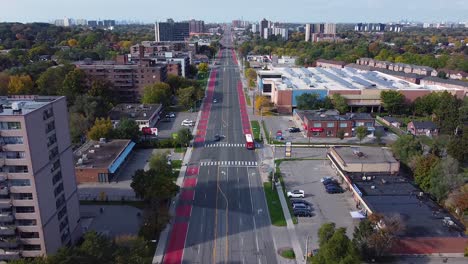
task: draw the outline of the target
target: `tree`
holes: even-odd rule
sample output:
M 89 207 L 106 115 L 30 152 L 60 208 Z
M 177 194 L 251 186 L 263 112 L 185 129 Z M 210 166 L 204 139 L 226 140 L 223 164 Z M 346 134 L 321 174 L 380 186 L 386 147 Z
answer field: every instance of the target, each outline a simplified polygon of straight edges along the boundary
M 186 107 L 194 107 L 197 101 L 201 100 L 202 99 L 204 95 L 204 91 L 200 88 L 196 88 L 196 87 L 192 86 L 180 89 L 177 93 L 178 97 L 178 101 L 179 105 Z
M 338 94 L 333 94 L 332 97 L 332 103 L 335 109 L 339 111 L 342 114 L 346 113 L 348 110 L 348 106 L 346 100 L 342 95 Z
M 249 68 L 245 70 L 245 77 L 250 80 L 251 79 L 256 79 L 257 75 L 255 70 L 251 68 Z
M 197 68 L 199 73 L 204 74 L 202 75 L 206 75 L 208 73 L 209 67 L 207 63 L 200 63 Z
M 136 122 L 135 120 L 126 118 L 121 120 L 120 120 L 117 127 L 114 132 L 115 137 L 121 139 L 130 139 L 134 141 L 138 141 L 141 135 L 141 132 L 139 126 Z
M 448 196 L 449 192 L 453 191 L 463 185 L 468 178 L 468 173 L 464 172 L 460 172 L 459 162 L 455 159 L 449 156 L 445 158 L 438 161 L 429 172 L 429 180 L 430 186 L 428 191 L 440 202 Z
M 161 204 L 161 202 L 169 200 L 172 197 L 178 192 L 179 188 L 174 182 L 172 178 L 172 171 L 168 171 L 163 167 L 159 167 L 156 169 L 149 169 L 148 171 L 138 170 L 135 173 L 132 180 L 131 186 L 134 190 L 137 196 L 142 198 L 146 201 L 148 201 L 152 209 L 158 211 Z M 166 160 L 166 167 L 168 163 Z
M 97 78 L 99 79 L 93 79 L 91 82 L 91 87 L 88 91 L 87 94 L 94 97 L 100 97 L 104 100 L 110 103 L 115 101 L 114 100 L 113 84 L 109 81 L 105 79 Z
M 157 104 L 155 103 L 161 104 L 166 107 L 170 104 L 171 98 L 171 89 L 169 85 L 165 83 L 156 83 L 152 85 L 150 85 L 145 87 L 143 92 L 142 103 L 145 104 Z
M 76 68 L 68 73 L 65 77 L 63 84 L 58 91 L 58 94 L 66 96 L 69 104 L 72 104 L 75 100 L 76 96 L 84 94 L 88 91 L 89 88 L 87 84 L 87 77 L 84 71 Z
M 468 162 L 468 127 L 463 129 L 462 135 L 453 136 L 450 140 L 447 147 L 447 153 L 451 156 L 459 161 L 459 162 L 464 163 Z
M 342 140 L 344 139 L 345 135 L 345 131 L 343 129 L 339 129 L 337 132 L 337 137 L 341 139 Z
M 431 185 L 430 173 L 434 168 L 439 160 L 440 159 L 436 156 L 431 154 L 430 155 L 422 156 L 417 156 L 415 157 L 413 162 L 414 166 L 414 171 L 413 169 L 414 177 L 415 181 L 421 189 L 427 192 L 429 192 Z
M 98 140 L 101 138 L 111 138 L 112 136 L 113 130 L 113 126 L 111 121 L 108 117 L 107 119 L 101 118 L 97 118 L 94 125 L 91 128 L 88 133 L 88 138 L 89 138 L 93 140 Z
M 389 90 L 385 90 L 380 93 L 381 100 L 384 107 L 390 114 L 393 114 L 399 112 L 399 111 L 404 104 L 405 98 L 403 94 L 397 91 Z
M 89 124 L 87 119 L 86 118 L 83 114 L 77 113 L 70 113 L 70 133 L 71 139 L 73 143 L 79 143 L 83 140 L 83 136 L 85 135 L 89 128 Z
M 0 72 L 0 95 L 3 96 L 7 95 L 8 93 L 8 85 L 10 80 L 10 76 L 5 72 Z
M 169 158 L 168 159 L 169 152 L 164 152 L 166 153 L 161 153 L 152 155 L 149 161 L 149 168 L 151 169 L 158 170 L 158 172 L 162 175 L 171 175 L 172 169 L 172 167 Z
M 40 75 L 36 82 L 37 87 L 38 89 L 38 93 L 42 95 L 57 95 L 62 88 L 64 81 L 65 77 L 69 72 L 73 70 L 73 66 L 69 65 L 63 65 L 65 66 L 51 67 L 49 68 Z
M 191 132 L 190 129 L 186 128 L 182 128 L 177 132 L 177 136 L 175 140 L 178 145 L 182 146 L 187 147 L 193 137 Z
M 376 138 L 377 143 L 380 144 L 382 143 L 382 137 L 384 136 L 384 132 L 383 131 L 379 129 L 380 130 L 376 130 L 374 133 L 374 135 Z
M 297 108 L 301 110 L 309 110 L 316 109 L 320 108 L 320 104 L 321 102 L 319 98 L 319 95 L 314 93 L 305 93 L 299 96 L 296 96 Z
M 34 85 L 32 80 L 30 76 L 28 75 L 23 75 L 17 76 L 19 75 L 12 75 L 14 76 L 10 76 L 8 86 L 8 93 L 12 95 L 25 94 L 32 94 Z
M 371 240 L 371 235 L 372 237 L 375 233 L 375 226 L 372 222 L 367 219 L 365 219 L 360 221 L 358 226 L 355 227 L 353 235 L 353 242 L 364 258 L 368 259 L 374 256 L 375 254 L 373 250 L 372 246 L 370 242 Z
M 422 147 L 420 142 L 417 138 L 412 136 L 413 135 L 401 135 L 391 146 L 392 150 L 396 157 L 398 159 L 402 162 L 406 164 L 409 164 L 409 162 L 412 158 L 414 156 L 423 154 L 422 153 Z
M 270 101 L 268 97 L 264 96 L 257 96 L 255 99 L 255 108 L 260 112 L 263 108 L 268 106 L 270 105 Z
M 360 142 L 361 143 L 363 139 L 367 136 L 368 131 L 366 127 L 364 126 L 360 126 L 356 128 L 356 135 Z
M 169 74 L 167 78 L 166 82 L 170 87 L 173 93 L 175 94 L 178 90 L 180 88 L 181 88 L 184 82 L 183 77 L 181 77 L 177 75 Z
M 441 133 L 450 134 L 454 133 L 459 124 L 459 109 L 461 105 L 461 101 L 451 94 L 446 91 L 439 94 L 439 99 L 437 107 L 434 109 L 434 113 L 436 116 L 438 121 L 437 124 L 439 127 Z
M 77 46 L 78 45 L 78 41 L 77 40 L 72 38 L 73 39 L 69 39 L 67 42 L 68 46 L 73 47 Z
M 319 239 L 320 249 L 317 255 L 312 259 L 312 263 L 317 264 L 332 264 L 338 263 L 349 264 L 360 263 L 360 258 L 359 253 L 356 247 L 352 242 L 346 235 L 346 228 L 341 228 L 335 229 L 334 223 L 325 223 L 319 230 Z

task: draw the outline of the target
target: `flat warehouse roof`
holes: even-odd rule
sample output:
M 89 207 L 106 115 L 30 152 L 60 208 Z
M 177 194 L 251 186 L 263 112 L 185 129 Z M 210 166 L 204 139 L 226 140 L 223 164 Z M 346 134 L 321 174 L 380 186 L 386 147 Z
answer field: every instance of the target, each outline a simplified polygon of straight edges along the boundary
M 377 147 L 331 147 L 339 156 L 345 163 L 389 163 L 398 163 L 398 161 L 394 158 L 392 153 L 388 149 Z

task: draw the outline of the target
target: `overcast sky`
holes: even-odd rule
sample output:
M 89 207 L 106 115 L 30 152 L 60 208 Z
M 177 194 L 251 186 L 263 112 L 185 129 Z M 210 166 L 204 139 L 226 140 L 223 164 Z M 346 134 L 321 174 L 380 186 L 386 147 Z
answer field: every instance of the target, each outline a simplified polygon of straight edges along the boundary
M 252 21 L 258 21 L 264 17 L 273 21 L 296 22 L 388 22 L 406 20 L 426 22 L 449 21 L 468 21 L 468 0 L 236 0 L 230 1 L 218 0 L 80 0 L 0 0 L 0 21 L 37 22 L 48 22 L 58 18 L 110 19 L 149 22 L 160 21 L 170 17 L 176 20 L 199 19 L 209 22 L 227 22 L 237 18 Z

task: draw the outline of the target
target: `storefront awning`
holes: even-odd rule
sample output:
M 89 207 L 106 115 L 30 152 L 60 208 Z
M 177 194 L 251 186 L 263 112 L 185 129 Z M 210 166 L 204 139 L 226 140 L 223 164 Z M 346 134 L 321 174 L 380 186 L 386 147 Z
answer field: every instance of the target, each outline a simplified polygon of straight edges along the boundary
M 133 142 L 130 142 L 122 152 L 117 159 L 115 159 L 113 163 L 108 167 L 109 173 L 115 173 L 120 166 L 125 160 L 126 158 L 132 150 L 135 145 L 137 145 Z

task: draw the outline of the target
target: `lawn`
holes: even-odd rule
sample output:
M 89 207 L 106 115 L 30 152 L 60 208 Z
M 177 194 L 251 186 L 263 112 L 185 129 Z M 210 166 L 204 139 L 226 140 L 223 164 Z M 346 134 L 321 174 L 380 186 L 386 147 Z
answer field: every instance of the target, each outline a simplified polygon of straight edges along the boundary
M 281 256 L 287 259 L 295 259 L 295 254 L 293 250 L 293 249 L 288 248 L 288 249 L 281 250 L 280 253 Z
M 289 161 L 290 160 L 285 160 L 277 159 L 279 160 L 275 160 L 276 168 L 275 177 L 280 180 L 281 185 L 283 189 L 283 193 L 286 200 L 291 217 L 294 224 L 297 224 L 298 222 L 297 218 L 293 213 L 293 209 L 290 200 L 287 196 L 287 191 L 285 187 L 284 181 L 280 170 L 280 166 L 281 162 L 285 161 Z
M 246 102 L 248 106 L 251 106 L 251 100 L 249 95 L 247 94 L 249 93 L 245 93 Z
M 264 121 L 262 119 L 262 126 L 264 133 L 265 137 L 267 138 L 267 142 L 270 143 L 271 143 L 270 136 L 268 130 Z
M 186 148 L 184 147 L 177 146 L 174 150 L 175 153 L 184 153 L 186 150 Z
M 255 121 L 251 121 L 251 125 L 254 138 L 255 141 L 259 142 L 263 141 L 261 139 L 261 135 L 260 126 L 258 121 L 254 120 Z
M 272 184 L 271 182 L 268 182 L 264 183 L 264 190 L 268 206 L 269 213 L 271 220 L 272 224 L 276 226 L 286 226 L 286 222 L 281 205 L 277 191 L 274 188 L 272 191 Z

